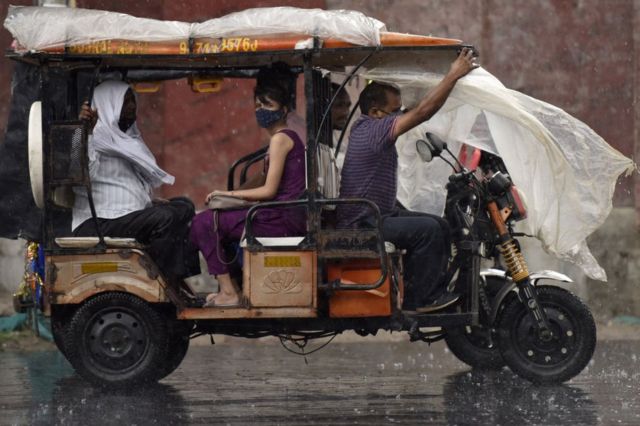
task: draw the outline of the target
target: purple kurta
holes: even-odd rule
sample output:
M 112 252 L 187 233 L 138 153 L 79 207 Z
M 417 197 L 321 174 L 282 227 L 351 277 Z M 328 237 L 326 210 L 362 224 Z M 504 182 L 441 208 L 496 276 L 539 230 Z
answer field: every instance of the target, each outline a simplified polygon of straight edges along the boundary
M 217 229 L 214 229 L 214 211 L 206 210 L 196 215 L 192 221 L 190 235 L 191 241 L 203 254 L 207 262 L 209 273 L 215 275 L 224 274 L 229 272 L 228 266 L 229 260 L 225 258 L 224 245 L 234 241 L 239 241 L 243 233 L 246 216 L 248 209 L 217 211 Z M 259 210 L 253 220 L 253 231 L 257 236 L 272 237 L 295 236 L 304 234 L 306 227 L 304 211 L 299 208 L 273 208 Z M 287 155 L 281 180 L 274 201 L 282 201 L 299 199 L 305 188 L 305 148 L 297 133 L 288 129 L 280 130 L 293 140 L 294 145 Z M 268 170 L 269 159 L 267 154 L 266 165 Z

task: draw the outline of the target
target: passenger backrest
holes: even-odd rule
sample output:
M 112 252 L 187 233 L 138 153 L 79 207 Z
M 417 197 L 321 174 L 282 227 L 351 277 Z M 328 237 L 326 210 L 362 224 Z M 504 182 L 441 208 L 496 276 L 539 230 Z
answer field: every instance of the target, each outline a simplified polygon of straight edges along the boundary
M 324 144 L 319 144 L 317 157 L 318 171 L 318 189 L 325 198 L 337 198 L 339 195 L 340 172 L 335 159 L 332 148 Z
M 87 137 L 83 123 L 79 122 L 66 122 L 62 123 L 55 123 L 51 126 L 50 137 L 50 155 L 51 173 L 49 182 L 53 203 L 60 207 L 72 208 L 74 200 L 73 187 L 78 186 L 90 187 L 87 158 Z

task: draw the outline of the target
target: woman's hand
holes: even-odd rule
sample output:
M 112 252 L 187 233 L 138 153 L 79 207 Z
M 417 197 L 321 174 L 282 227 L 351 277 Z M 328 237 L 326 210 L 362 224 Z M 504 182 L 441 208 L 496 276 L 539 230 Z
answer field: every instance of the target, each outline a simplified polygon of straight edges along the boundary
M 225 191 L 214 190 L 214 191 L 208 194 L 205 199 L 205 203 L 208 203 L 214 196 L 219 195 L 225 195 L 223 194 Z
M 226 191 L 218 190 L 214 190 L 214 191 L 210 193 L 206 196 L 205 203 L 208 203 L 211 199 L 212 198 L 217 195 L 221 195 L 234 196 L 233 193 L 233 191 Z

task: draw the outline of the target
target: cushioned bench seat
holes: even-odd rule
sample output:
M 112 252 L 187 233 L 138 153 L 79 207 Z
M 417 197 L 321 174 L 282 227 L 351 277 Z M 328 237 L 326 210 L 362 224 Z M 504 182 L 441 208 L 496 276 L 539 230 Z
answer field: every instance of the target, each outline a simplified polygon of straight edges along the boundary
M 256 240 L 265 247 L 295 247 L 299 245 L 305 237 L 300 236 L 298 237 L 256 237 Z M 385 244 L 385 251 L 388 253 L 396 253 L 396 248 L 394 244 L 387 241 Z M 240 245 L 242 247 L 246 247 L 246 240 L 243 240 Z
M 99 237 L 65 237 L 55 239 L 56 244 L 64 248 L 91 248 L 96 246 L 99 241 Z M 104 237 L 104 240 L 108 248 L 143 248 L 142 244 L 138 242 L 133 238 L 120 238 Z
M 261 244 L 266 247 L 295 247 L 299 245 L 303 241 L 304 237 L 300 236 L 298 237 L 256 237 L 256 240 Z M 243 240 L 240 245 L 242 247 L 246 247 L 246 240 Z

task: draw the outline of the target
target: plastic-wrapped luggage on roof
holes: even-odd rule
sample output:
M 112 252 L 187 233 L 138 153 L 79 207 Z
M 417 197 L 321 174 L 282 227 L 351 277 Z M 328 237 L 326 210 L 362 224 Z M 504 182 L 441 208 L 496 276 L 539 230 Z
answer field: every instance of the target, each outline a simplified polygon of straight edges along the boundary
M 215 18 L 202 23 L 193 24 L 192 37 L 218 37 L 275 35 L 292 33 L 297 34 L 305 34 L 322 38 L 335 38 L 358 45 L 375 46 L 380 44 L 380 31 L 386 31 L 385 24 L 356 11 L 346 10 L 335 10 L 305 9 L 290 7 L 273 7 L 269 8 L 256 8 L 233 13 L 219 18 Z
M 134 41 L 147 41 L 151 42 L 188 39 L 191 27 L 189 23 L 174 21 L 164 21 L 135 17 L 121 13 L 75 8 L 10 6 L 4 25 L 11 33 L 20 46 L 27 50 L 37 50 L 112 39 L 124 39 Z
M 72 8 L 10 6 L 4 25 L 11 33 L 21 47 L 27 50 L 38 50 L 113 39 L 150 42 L 184 40 L 190 38 L 209 37 L 213 38 L 241 36 L 261 36 L 289 34 L 305 34 L 322 38 L 333 38 L 359 45 L 374 46 L 380 44 L 380 31 L 386 31 L 383 23 L 356 11 L 338 10 L 305 9 L 290 7 L 277 7 L 249 9 L 199 23 L 168 21 L 134 17 L 126 14 L 106 11 Z

